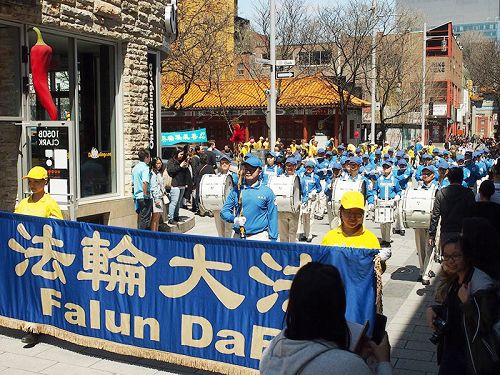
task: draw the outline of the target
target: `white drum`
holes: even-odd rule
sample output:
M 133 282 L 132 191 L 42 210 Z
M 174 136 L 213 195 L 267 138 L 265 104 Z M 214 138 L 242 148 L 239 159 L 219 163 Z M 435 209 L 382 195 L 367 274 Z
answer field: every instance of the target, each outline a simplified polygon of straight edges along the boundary
M 277 207 L 279 212 L 299 212 L 301 201 L 300 180 L 298 176 L 283 176 L 270 176 L 268 185 L 275 194 Z
M 223 205 L 233 186 L 232 177 L 228 174 L 224 175 L 204 174 L 201 179 L 199 188 L 200 204 L 205 211 L 216 210 L 220 210 Z
M 393 223 L 395 220 L 395 200 L 382 200 L 380 199 L 376 201 L 375 209 L 374 222 L 377 223 Z
M 434 202 L 436 190 L 435 186 L 433 186 L 429 189 L 409 189 L 404 192 L 402 196 L 402 206 L 401 204 L 402 220 L 405 228 L 429 228 Z
M 345 192 L 352 191 L 356 191 L 360 192 L 364 194 L 365 190 L 365 180 L 361 179 L 355 182 L 353 181 L 345 181 L 340 179 L 336 179 L 333 183 L 332 188 L 332 199 L 334 212 L 335 212 L 337 216 L 340 208 L 340 203 L 341 199 Z

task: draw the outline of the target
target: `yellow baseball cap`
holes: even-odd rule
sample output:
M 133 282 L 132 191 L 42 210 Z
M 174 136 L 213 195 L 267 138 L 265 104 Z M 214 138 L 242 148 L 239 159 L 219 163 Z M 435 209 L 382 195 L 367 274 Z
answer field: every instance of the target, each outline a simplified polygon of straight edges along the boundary
M 31 169 L 30 170 L 26 176 L 23 176 L 23 180 L 28 178 L 38 180 L 47 180 L 48 178 L 48 174 L 46 169 L 42 167 L 38 166 L 36 166 Z
M 341 205 L 344 209 L 348 209 L 357 208 L 364 210 L 365 204 L 364 197 L 362 193 L 353 191 L 349 191 L 351 192 L 347 192 L 342 196 L 341 201 Z

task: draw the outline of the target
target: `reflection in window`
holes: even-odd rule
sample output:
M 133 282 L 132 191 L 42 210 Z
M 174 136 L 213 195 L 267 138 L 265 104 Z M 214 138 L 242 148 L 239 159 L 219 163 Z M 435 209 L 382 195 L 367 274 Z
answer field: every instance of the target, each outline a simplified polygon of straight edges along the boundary
M 80 196 L 85 197 L 109 193 L 116 191 L 116 180 L 112 177 L 116 174 L 115 165 L 115 109 L 114 48 L 111 46 L 81 41 L 77 41 L 77 74 L 79 111 L 79 143 L 80 167 Z
M 20 29 L 17 27 L 9 26 L 0 24 L 0 87 L 0 117 L 21 117 L 21 76 L 20 69 L 21 65 L 20 56 Z

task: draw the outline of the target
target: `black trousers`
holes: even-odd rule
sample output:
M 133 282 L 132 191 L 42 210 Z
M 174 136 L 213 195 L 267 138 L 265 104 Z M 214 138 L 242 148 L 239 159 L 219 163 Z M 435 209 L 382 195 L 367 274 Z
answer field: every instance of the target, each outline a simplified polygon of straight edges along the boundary
M 150 229 L 150 225 L 152 213 L 152 201 L 151 197 L 146 199 L 139 199 L 137 200 L 138 204 L 138 229 Z

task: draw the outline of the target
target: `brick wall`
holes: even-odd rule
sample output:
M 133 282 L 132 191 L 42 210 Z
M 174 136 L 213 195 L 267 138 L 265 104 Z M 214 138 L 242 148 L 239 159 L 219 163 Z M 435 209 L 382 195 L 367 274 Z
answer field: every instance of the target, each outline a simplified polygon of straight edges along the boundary
M 166 1 L 118 0 L 39 0 L 36 6 L 0 5 L 0 19 L 51 27 L 78 34 L 115 40 L 122 47 L 122 52 L 123 114 L 125 173 L 125 194 L 130 197 L 131 189 L 131 169 L 137 158 L 137 149 L 147 146 L 147 53 L 148 49 L 158 50 L 162 47 L 164 7 Z M 19 142 L 18 135 L 13 131 L 2 132 L 0 134 L 0 151 L 4 156 L 4 151 L 16 156 Z M 15 200 L 16 177 L 9 181 L 9 187 L 3 186 L 7 182 L 1 181 L 1 204 Z M 9 170 L 15 175 L 16 166 L 15 159 L 1 157 L 0 162 L 0 170 Z M 7 127 L 2 123 L 2 128 Z

